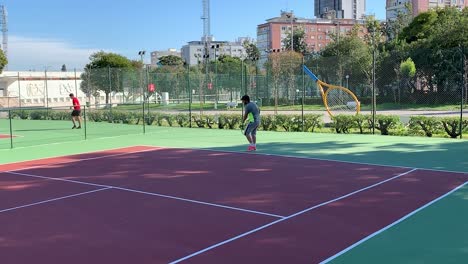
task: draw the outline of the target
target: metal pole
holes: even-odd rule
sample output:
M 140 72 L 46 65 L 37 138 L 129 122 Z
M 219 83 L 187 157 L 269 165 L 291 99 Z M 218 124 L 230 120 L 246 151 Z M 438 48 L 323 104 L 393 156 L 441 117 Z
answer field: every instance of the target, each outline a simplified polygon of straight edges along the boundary
M 150 97 L 148 88 L 149 86 L 150 81 L 149 80 L 149 72 L 148 67 L 149 66 L 145 65 L 146 75 L 146 80 L 145 87 L 146 85 L 145 89 L 147 90 L 148 94 L 147 98 L 146 99 L 148 105 L 147 109 L 148 115 L 149 117 L 150 111 L 150 104 L 149 104 L 150 102 L 149 97 Z M 156 87 L 156 80 L 154 83 Z
M 304 67 L 302 67 L 302 97 L 301 108 L 302 114 L 302 132 L 305 132 L 305 125 L 304 114 L 304 110 L 305 92 L 305 74 Z M 302 65 L 306 64 L 305 63 L 305 59 L 303 54 L 302 61 Z
M 142 107 L 143 123 L 143 134 L 147 133 L 146 132 L 146 126 L 145 122 L 146 124 L 145 108 L 145 102 L 143 99 Z
M 461 51 L 462 59 L 462 82 L 461 93 L 460 112 L 460 120 L 459 124 L 460 134 L 460 139 L 462 139 L 463 135 L 463 113 L 464 103 L 464 99 L 465 81 L 465 62 L 464 47 L 460 47 Z
M 109 97 L 110 111 L 112 111 L 112 87 L 111 74 L 111 70 L 110 66 L 108 66 L 108 70 L 109 86 Z
M 86 119 L 87 121 L 86 108 L 88 107 L 84 106 L 83 109 L 84 109 L 83 113 L 84 121 L 83 119 L 84 124 L 84 128 L 85 140 L 87 140 L 87 123 Z
M 46 103 L 46 116 L 48 117 L 49 106 L 48 105 L 48 85 L 47 68 L 45 71 L 45 85 L 46 99 L 45 97 Z
M 374 42 L 373 56 L 373 60 L 372 77 L 372 116 L 372 120 L 373 124 L 372 129 L 372 133 L 375 134 L 375 130 L 376 108 L 376 100 L 375 81 L 375 63 L 376 65 L 375 58 L 375 52 L 376 52 L 375 48 L 375 44 Z
M 11 111 L 10 109 L 8 110 L 9 120 L 10 136 L 10 147 L 12 150 L 13 146 L 13 140 L 12 125 L 12 118 Z
M 142 109 L 143 127 L 143 134 L 147 133 L 146 132 L 146 119 L 147 117 L 145 115 L 145 91 L 143 77 L 143 69 L 141 69 L 140 74 L 140 80 L 142 96 Z
M 294 36 L 293 21 L 293 14 L 291 10 L 291 51 L 294 51 Z
M 243 73 L 244 75 L 243 66 L 243 62 L 244 62 L 242 58 L 241 59 L 241 90 L 240 88 L 241 92 L 240 90 L 241 94 L 244 90 L 244 86 L 243 88 L 244 82 L 244 77 Z
M 189 97 L 189 127 L 192 128 L 192 91 L 190 83 L 190 65 L 188 62 L 187 67 L 187 82 Z
M 17 75 L 18 74 L 17 78 L 18 84 L 18 94 L 19 106 L 21 109 L 21 89 L 20 78 L 20 74 L 18 71 Z

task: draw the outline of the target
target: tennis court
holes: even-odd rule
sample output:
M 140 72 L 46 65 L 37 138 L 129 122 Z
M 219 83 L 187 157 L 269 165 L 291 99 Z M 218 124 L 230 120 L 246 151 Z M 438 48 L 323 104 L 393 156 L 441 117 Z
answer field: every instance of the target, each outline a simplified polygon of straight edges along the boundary
M 0 183 L 0 227 L 0 255 L 5 263 L 287 263 L 461 263 L 468 257 L 468 240 L 465 235 L 468 230 L 468 161 L 465 155 L 468 142 L 438 139 L 344 135 L 289 133 L 262 132 L 263 139 L 256 153 L 245 153 L 243 140 L 237 131 L 171 128 L 157 128 L 145 135 L 130 135 L 1 150 Z

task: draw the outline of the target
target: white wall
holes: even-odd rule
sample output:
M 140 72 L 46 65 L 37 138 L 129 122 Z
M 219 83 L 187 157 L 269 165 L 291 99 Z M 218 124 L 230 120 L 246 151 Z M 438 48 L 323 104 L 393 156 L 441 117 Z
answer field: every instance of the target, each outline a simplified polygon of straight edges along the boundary
M 19 72 L 5 71 L 0 76 L 0 97 L 8 98 L 8 107 L 20 106 L 70 106 L 70 101 L 69 94 L 73 92 L 83 105 L 89 100 L 91 104 L 98 103 L 105 103 L 105 95 L 102 91 L 99 97 L 95 98 L 93 97 L 89 98 L 80 90 L 81 81 L 80 77 L 82 72 L 49 72 L 33 72 L 27 71 Z M 121 95 L 117 94 L 112 97 L 112 102 L 117 103 L 121 101 Z M 46 80 L 47 73 L 47 82 Z

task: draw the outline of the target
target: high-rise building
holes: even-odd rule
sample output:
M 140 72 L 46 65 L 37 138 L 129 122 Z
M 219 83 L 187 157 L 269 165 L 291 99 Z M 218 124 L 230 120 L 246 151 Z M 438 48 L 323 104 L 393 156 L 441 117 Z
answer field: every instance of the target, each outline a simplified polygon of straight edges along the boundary
M 270 52 L 275 52 L 285 50 L 285 46 L 283 41 L 291 32 L 291 30 L 303 29 L 305 34 L 304 38 L 309 52 L 317 52 L 321 50 L 333 40 L 333 36 L 339 32 L 339 35 L 344 35 L 350 32 L 356 24 L 361 26 L 361 27 L 358 33 L 361 37 L 366 33 L 365 22 L 364 20 L 347 19 L 310 19 L 295 17 L 292 12 L 286 12 L 282 11 L 281 16 L 269 19 L 263 24 L 257 25 L 257 46 L 261 54 L 259 65 L 263 65 L 267 59 Z
M 318 18 L 339 19 L 359 19 L 363 18 L 365 14 L 366 4 L 366 0 L 315 0 L 315 4 L 314 8 L 315 12 L 315 16 Z
M 443 8 L 449 6 L 453 6 L 461 8 L 468 7 L 468 0 L 386 0 L 386 11 L 387 20 L 392 20 L 396 18 L 399 12 L 406 12 L 406 8 L 405 4 L 409 2 L 412 6 L 413 12 L 413 16 L 417 16 L 417 15 L 430 9 L 437 8 Z

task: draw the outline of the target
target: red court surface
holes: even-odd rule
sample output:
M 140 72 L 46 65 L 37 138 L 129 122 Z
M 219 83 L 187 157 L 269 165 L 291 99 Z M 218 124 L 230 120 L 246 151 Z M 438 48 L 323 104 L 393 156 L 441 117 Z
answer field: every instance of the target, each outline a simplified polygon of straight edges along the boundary
M 0 256 L 3 263 L 264 263 L 317 263 L 324 260 L 467 182 L 467 174 L 286 157 L 200 150 L 134 147 L 11 164 L 0 165 Z

